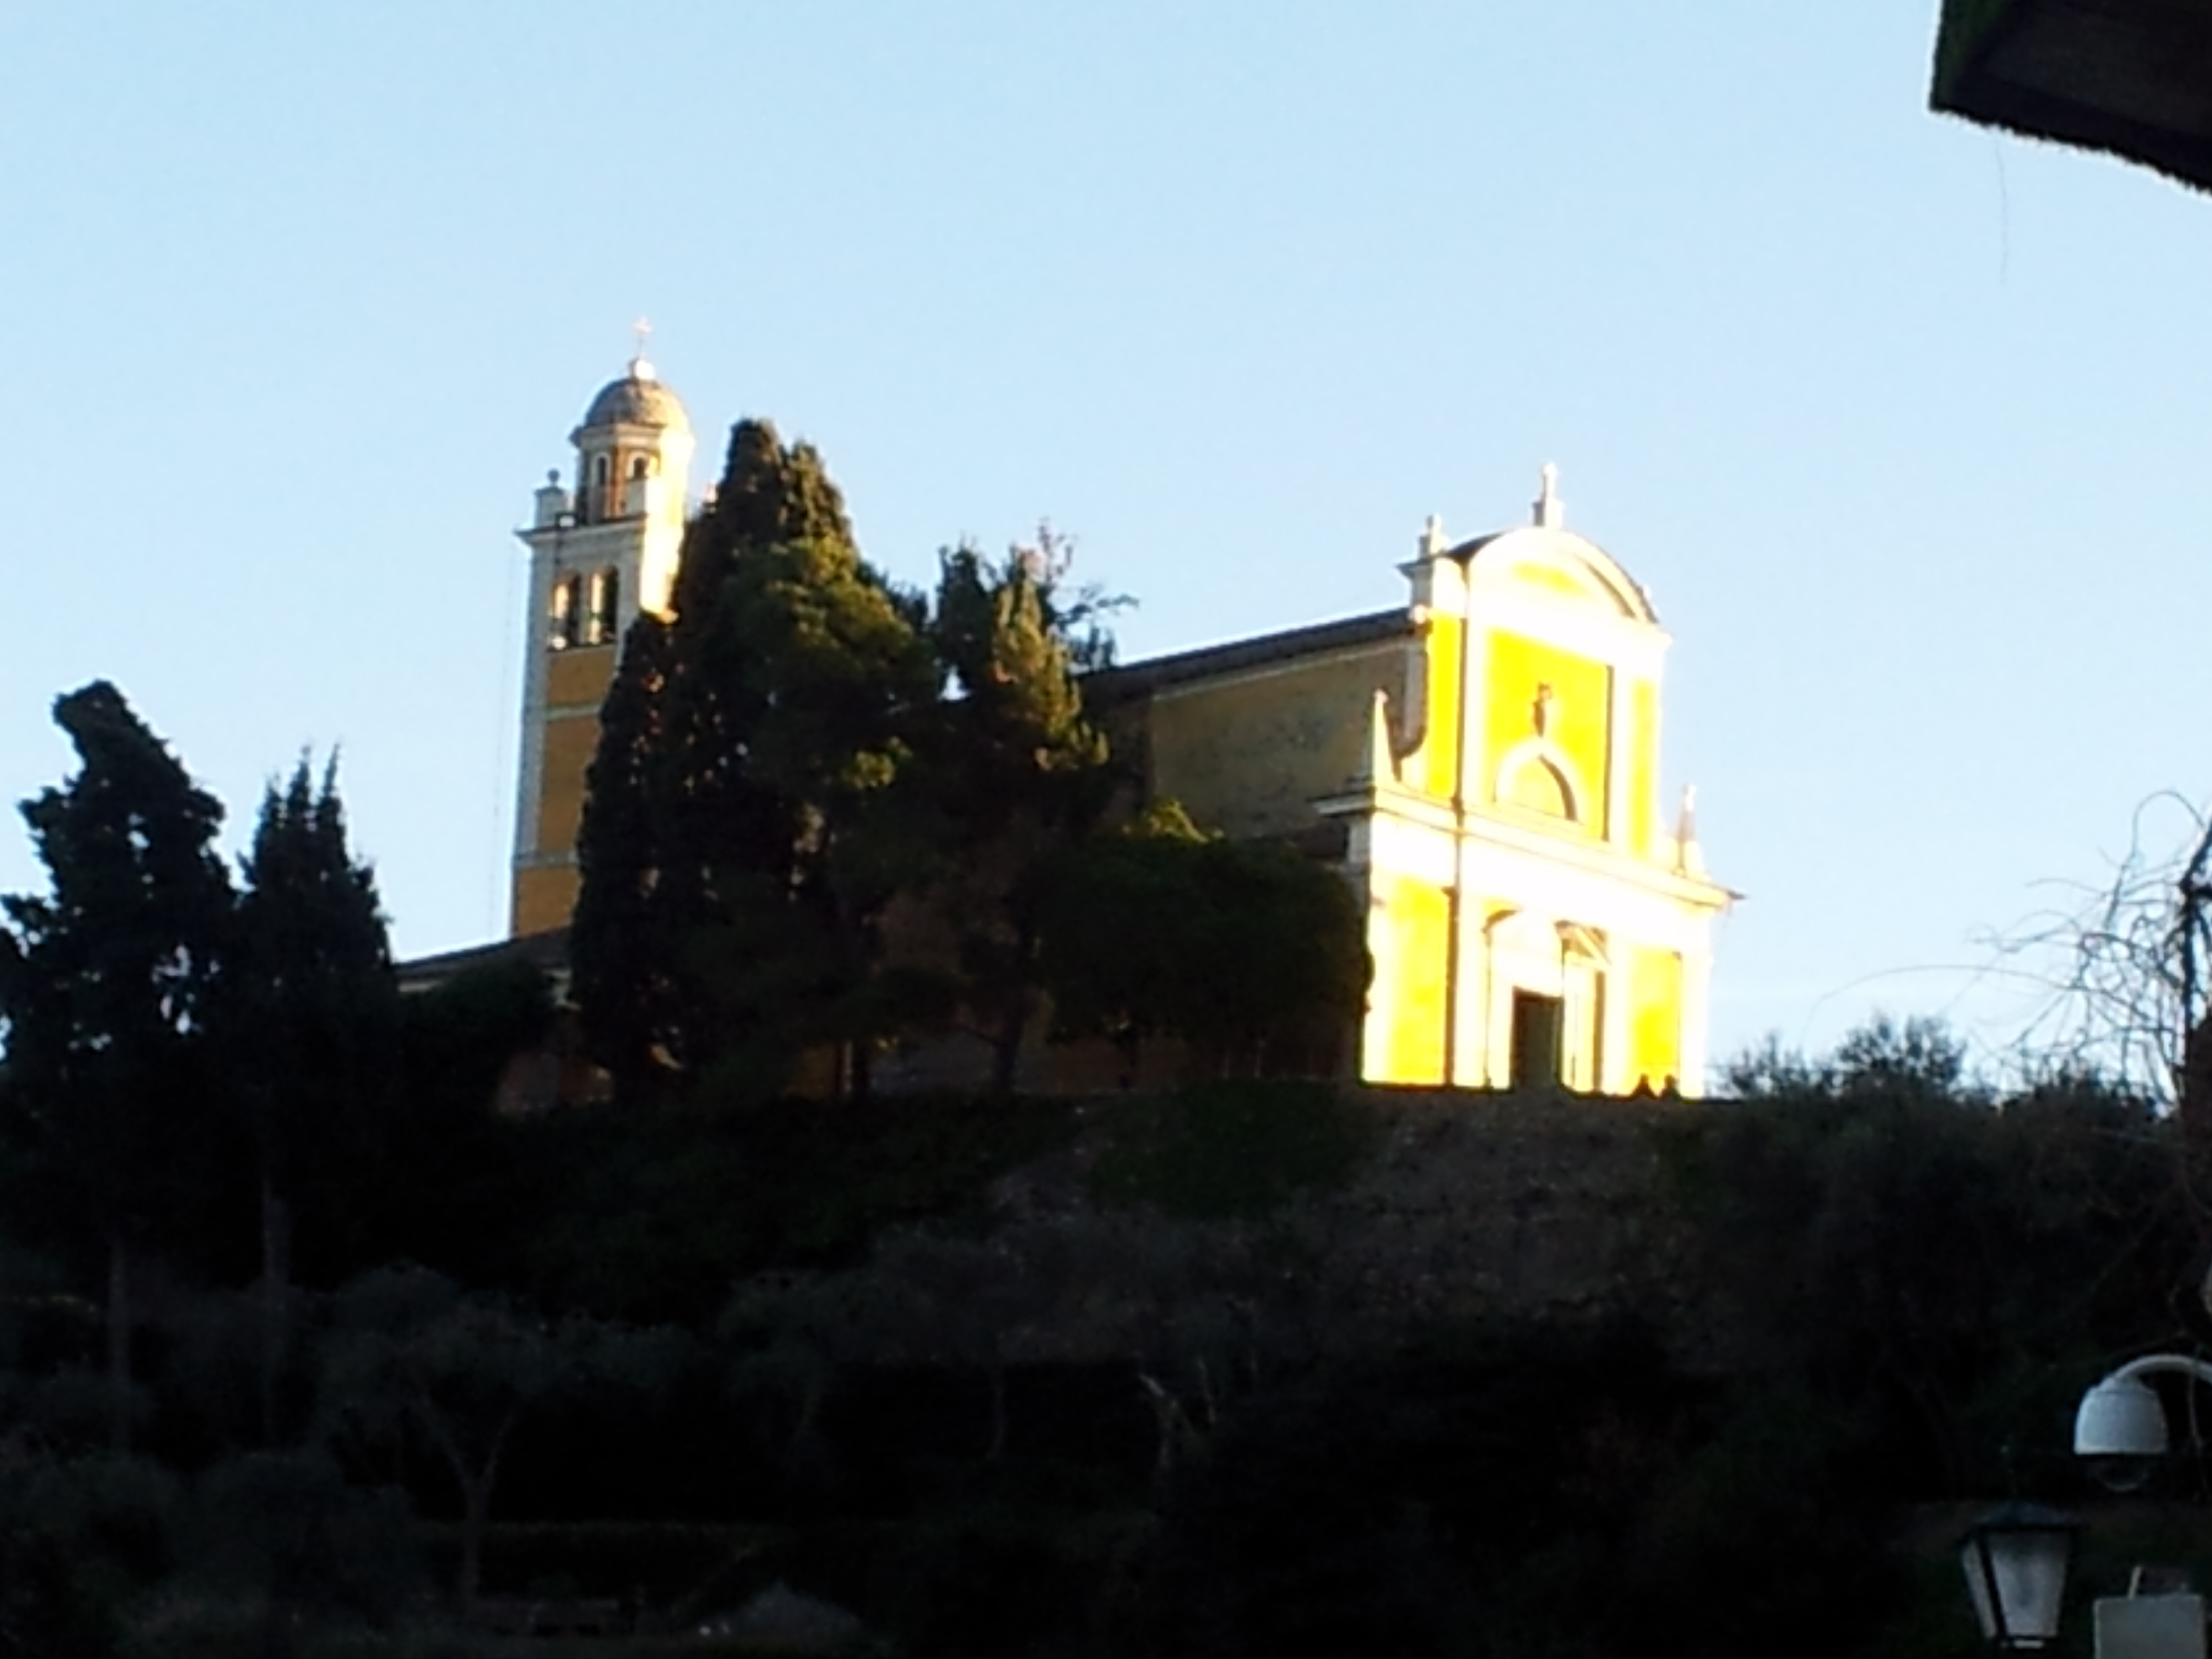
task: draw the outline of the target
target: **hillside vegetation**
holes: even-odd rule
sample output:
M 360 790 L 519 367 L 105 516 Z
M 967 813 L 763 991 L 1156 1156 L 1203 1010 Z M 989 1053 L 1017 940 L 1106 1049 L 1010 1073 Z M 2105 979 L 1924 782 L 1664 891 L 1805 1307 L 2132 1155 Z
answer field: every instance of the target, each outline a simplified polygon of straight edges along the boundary
M 372 872 L 350 846 L 332 769 L 273 785 L 237 871 L 214 850 L 223 811 L 108 684 L 57 702 L 77 769 L 22 807 L 46 887 L 4 900 L 0 985 L 0 1654 L 68 1659 L 485 1655 L 556 1627 L 583 1652 L 832 1650 L 928 1659 L 1257 1659 L 1304 1652 L 1555 1659 L 1638 1651 L 1841 1659 L 1975 1651 L 1951 1565 L 1929 1577 L 1914 1515 L 2001 1493 L 2067 1496 L 2064 1419 L 2081 1387 L 2124 1351 L 2205 1334 L 2203 1146 L 2176 1117 L 2087 1075 L 1988 1088 L 1938 1029 L 1876 1025 L 1826 1057 L 1753 1056 L 1720 1103 L 1360 1091 L 1279 1076 L 1328 1070 L 1364 994 L 1359 919 L 1339 877 L 1285 848 L 1223 842 L 1138 790 L 1078 693 L 1106 645 L 1053 543 L 996 561 L 952 550 L 932 596 L 898 591 L 860 560 L 818 457 L 748 422 L 686 547 L 674 619 L 640 623 L 605 710 L 583 835 L 572 1009 L 519 958 L 401 997 Z M 1014 1061 L 1041 1035 L 1186 1054 L 1191 1087 L 1076 1100 L 1023 1098 Z M 501 1079 L 573 1017 L 612 1098 L 501 1116 Z M 992 1075 L 974 1094 L 886 1098 L 870 1087 L 881 1059 L 957 1031 L 983 1039 Z M 799 1100 L 791 1085 L 826 1060 L 835 1087 Z

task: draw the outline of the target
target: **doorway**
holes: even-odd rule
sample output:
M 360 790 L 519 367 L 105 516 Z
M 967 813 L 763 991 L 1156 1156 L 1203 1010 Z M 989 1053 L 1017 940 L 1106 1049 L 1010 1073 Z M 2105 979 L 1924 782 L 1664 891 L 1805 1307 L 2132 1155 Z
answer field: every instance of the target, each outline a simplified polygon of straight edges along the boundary
M 1511 1087 L 1516 1091 L 1555 1089 L 1559 1084 L 1562 1072 L 1563 998 L 1517 989 L 1512 994 L 1510 1070 Z

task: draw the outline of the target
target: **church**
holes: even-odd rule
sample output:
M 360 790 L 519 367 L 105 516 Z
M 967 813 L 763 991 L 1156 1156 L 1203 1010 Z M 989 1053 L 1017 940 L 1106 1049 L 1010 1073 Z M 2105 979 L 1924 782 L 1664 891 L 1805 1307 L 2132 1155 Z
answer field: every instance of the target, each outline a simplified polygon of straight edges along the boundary
M 1373 976 L 1349 1069 L 1364 1083 L 1474 1088 L 1560 1086 L 1595 1095 L 1703 1086 L 1712 922 L 1735 896 L 1705 872 L 1686 797 L 1673 823 L 1661 811 L 1659 758 L 1665 634 L 1644 591 L 1606 551 L 1567 528 L 1553 468 L 1547 467 L 1526 525 L 1455 542 L 1431 517 L 1400 572 L 1403 602 L 1370 613 L 1121 665 L 1092 677 L 1091 696 L 1117 706 L 1138 733 L 1146 793 L 1179 801 L 1200 827 L 1233 836 L 1284 838 L 1339 870 L 1364 911 Z M 641 356 L 593 396 L 572 434 L 573 472 L 550 472 L 520 536 L 530 560 L 510 933 L 541 954 L 566 926 L 579 888 L 575 845 L 600 706 L 630 620 L 666 608 L 685 526 L 695 434 L 684 404 Z

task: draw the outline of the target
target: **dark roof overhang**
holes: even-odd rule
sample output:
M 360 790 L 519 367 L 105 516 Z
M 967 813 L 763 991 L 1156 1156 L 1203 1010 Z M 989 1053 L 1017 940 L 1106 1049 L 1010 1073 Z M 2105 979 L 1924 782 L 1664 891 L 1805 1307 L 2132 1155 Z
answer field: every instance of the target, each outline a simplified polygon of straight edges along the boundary
M 1934 109 L 2024 135 L 2114 155 L 2151 167 L 2197 188 L 2212 188 L 2212 0 L 1944 0 L 1930 100 Z
M 562 927 L 412 959 L 396 965 L 396 975 L 401 992 L 410 994 L 437 988 L 466 972 L 514 960 L 526 961 L 558 982 L 564 981 L 568 965 L 569 929 Z

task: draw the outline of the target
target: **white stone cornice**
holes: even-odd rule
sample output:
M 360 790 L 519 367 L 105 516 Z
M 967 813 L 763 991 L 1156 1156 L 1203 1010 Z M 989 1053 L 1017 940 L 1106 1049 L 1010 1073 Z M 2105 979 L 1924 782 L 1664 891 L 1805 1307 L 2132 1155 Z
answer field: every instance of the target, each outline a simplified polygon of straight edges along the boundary
M 1469 844 L 1492 846 L 1516 853 L 1553 859 L 1563 866 L 1621 880 L 1699 910 L 1716 912 L 1727 908 L 1740 896 L 1716 883 L 1683 875 L 1593 838 L 1568 836 L 1470 811 L 1462 832 Z
M 1488 847 L 1551 861 L 1582 873 L 1628 884 L 1645 892 L 1705 913 L 1723 910 L 1742 896 L 1717 883 L 1680 874 L 1583 833 L 1565 835 L 1547 828 L 1522 824 L 1476 810 L 1456 815 L 1450 805 L 1399 787 L 1387 785 L 1351 791 L 1316 800 L 1315 808 L 1324 817 L 1364 816 L 1389 820 L 1446 837 L 1455 837 L 1470 848 Z

